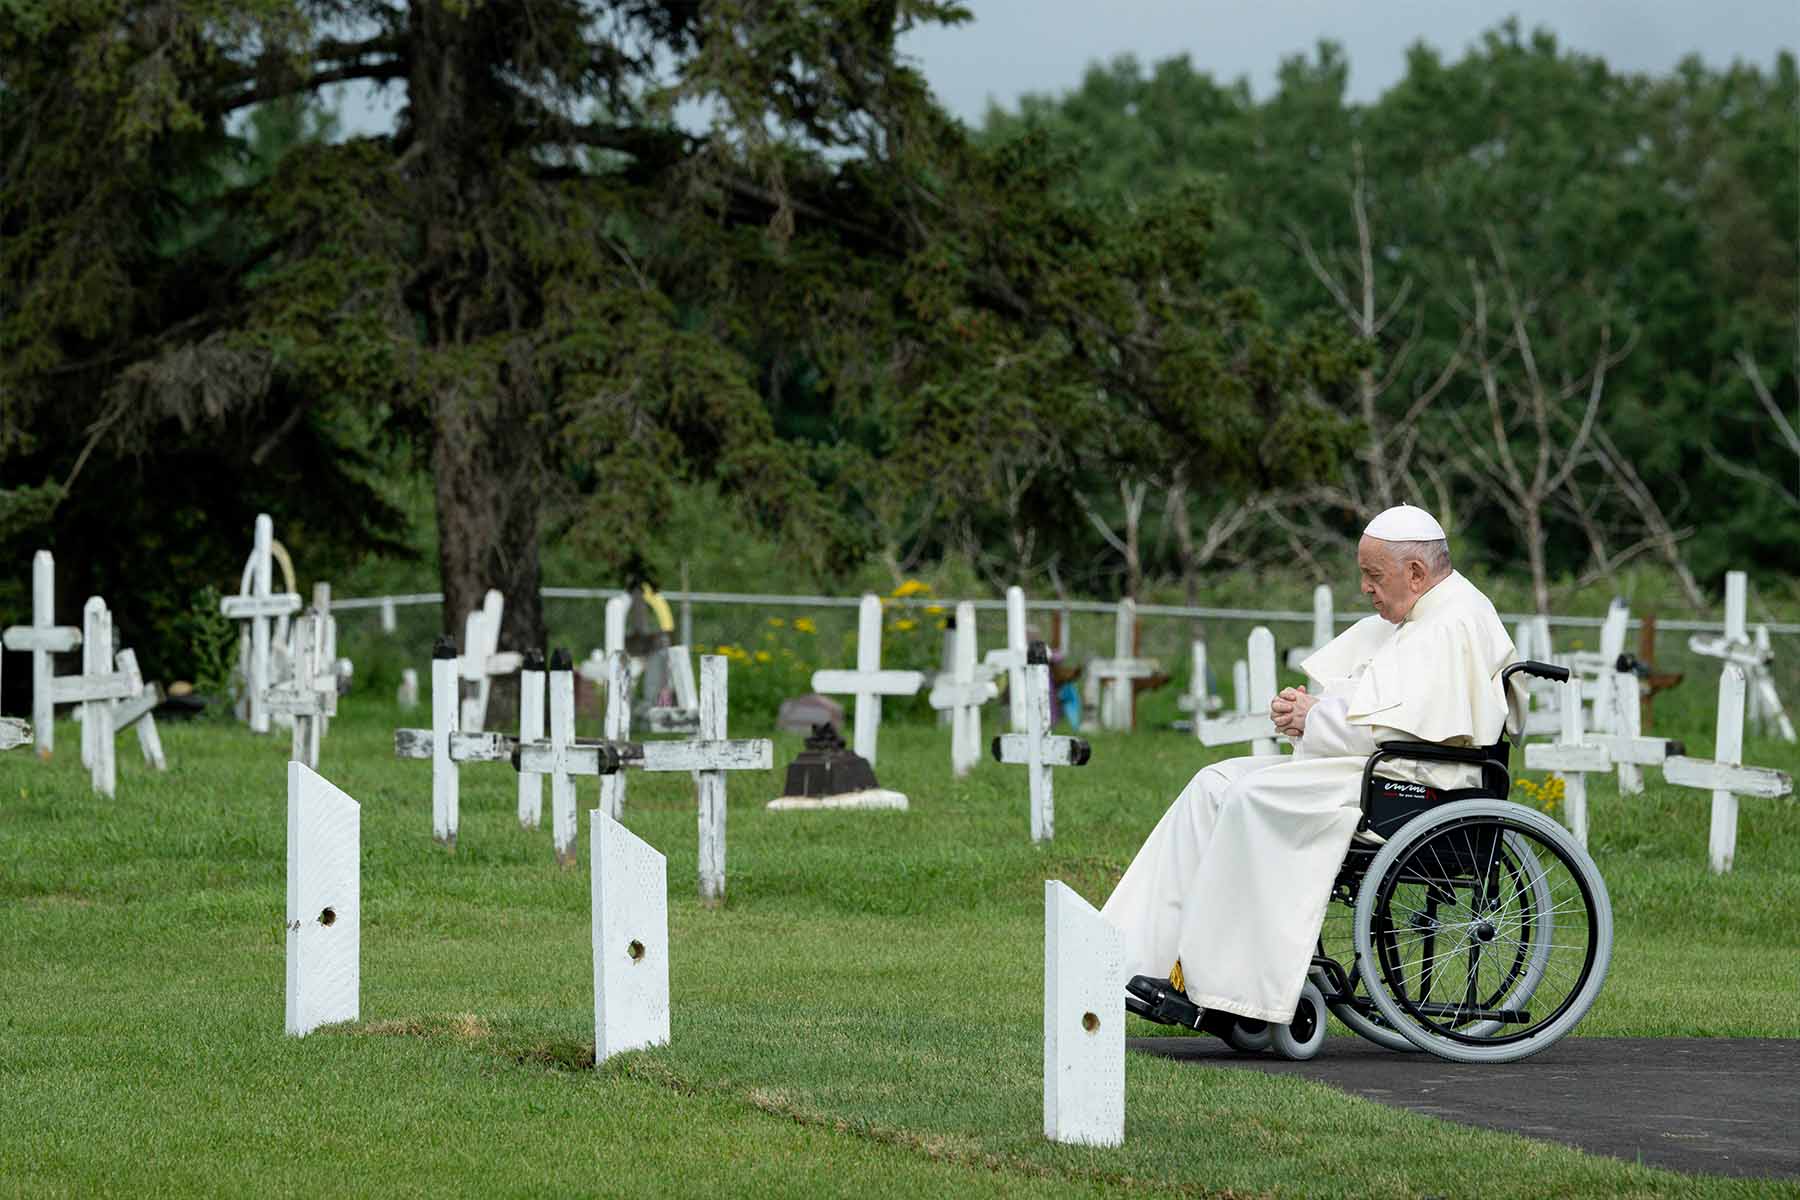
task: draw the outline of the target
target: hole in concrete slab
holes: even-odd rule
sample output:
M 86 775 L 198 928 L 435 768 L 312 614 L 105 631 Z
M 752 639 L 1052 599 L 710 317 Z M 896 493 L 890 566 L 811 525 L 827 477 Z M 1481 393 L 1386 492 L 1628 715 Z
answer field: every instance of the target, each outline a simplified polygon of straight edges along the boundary
M 321 912 L 319 916 L 319 921 L 322 926 L 331 926 L 336 921 L 336 914 L 334 909 L 330 907 L 326 907 Z
M 1100 1025 L 1100 1021 L 1097 1015 L 1092 1012 L 1085 1012 L 1082 1018 L 1082 1026 L 1086 1032 L 1091 1034 L 1096 1032 Z
M 645 949 L 641 941 L 633 940 L 628 945 L 627 952 L 630 959 L 635 962 L 643 960 Z

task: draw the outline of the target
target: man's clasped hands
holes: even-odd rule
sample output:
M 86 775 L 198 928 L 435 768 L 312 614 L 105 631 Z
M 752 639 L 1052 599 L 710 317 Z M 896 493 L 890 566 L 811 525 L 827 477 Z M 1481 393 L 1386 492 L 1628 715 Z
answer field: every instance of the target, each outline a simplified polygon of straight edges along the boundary
M 1271 702 L 1270 713 L 1277 732 L 1285 736 L 1296 738 L 1303 736 L 1307 714 L 1317 701 L 1317 697 L 1308 694 L 1304 686 L 1284 688 Z

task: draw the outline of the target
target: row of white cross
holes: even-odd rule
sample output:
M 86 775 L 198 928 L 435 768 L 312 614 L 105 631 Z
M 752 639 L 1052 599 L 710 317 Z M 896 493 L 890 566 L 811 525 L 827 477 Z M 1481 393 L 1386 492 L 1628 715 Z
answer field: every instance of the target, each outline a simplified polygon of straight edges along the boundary
M 97 793 L 110 797 L 116 794 L 116 733 L 135 727 L 144 760 L 156 771 L 168 767 L 153 713 L 162 696 L 159 688 L 142 680 L 134 650 L 115 648 L 111 612 L 100 597 L 90 597 L 84 606 L 82 628 L 55 625 L 54 557 L 42 549 L 33 558 L 33 624 L 9 627 L 0 638 L 6 649 L 31 652 L 33 663 L 33 717 L 31 723 L 11 722 L 0 728 L 0 750 L 31 737 L 41 758 L 50 758 L 54 749 L 54 711 L 57 704 L 76 704 L 82 727 L 81 760 Z M 53 655 L 80 648 L 83 668 L 78 675 L 57 675 Z
M 459 655 L 453 640 L 441 637 L 434 651 L 431 730 L 403 729 L 395 732 L 396 756 L 432 760 L 433 835 L 442 843 L 454 847 L 458 835 L 461 765 L 477 762 L 511 762 L 519 773 L 519 819 L 523 827 L 536 828 L 542 816 L 542 780 L 551 783 L 553 845 L 558 863 L 573 864 L 576 857 L 576 777 L 600 777 L 602 808 L 615 819 L 622 813 L 626 770 L 693 772 L 697 782 L 700 836 L 700 894 L 708 903 L 723 900 L 725 883 L 725 771 L 771 767 L 773 744 L 767 739 L 729 739 L 726 735 L 728 661 L 721 656 L 702 656 L 697 737 L 690 740 L 630 741 L 629 668 L 622 650 L 608 655 L 608 697 L 603 740 L 586 742 L 575 737 L 574 668 L 567 651 L 556 651 L 546 672 L 540 655 L 524 659 L 519 737 L 460 729 Z

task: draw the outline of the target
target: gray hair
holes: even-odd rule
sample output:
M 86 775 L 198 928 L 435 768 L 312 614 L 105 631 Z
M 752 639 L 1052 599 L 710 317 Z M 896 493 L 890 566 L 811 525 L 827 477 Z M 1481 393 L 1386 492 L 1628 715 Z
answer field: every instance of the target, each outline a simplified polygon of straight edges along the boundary
M 1447 539 L 1394 542 L 1388 543 L 1397 564 L 1403 566 L 1407 561 L 1416 559 L 1424 565 L 1430 577 L 1434 579 L 1448 574 L 1453 569 Z

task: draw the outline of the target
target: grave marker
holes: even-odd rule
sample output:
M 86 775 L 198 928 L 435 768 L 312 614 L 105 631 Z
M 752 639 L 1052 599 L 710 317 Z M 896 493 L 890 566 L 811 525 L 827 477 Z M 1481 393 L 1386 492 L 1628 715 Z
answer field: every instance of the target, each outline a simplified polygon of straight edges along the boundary
M 1124 1019 L 1125 958 L 1123 935 L 1075 892 L 1056 880 L 1045 881 L 1044 1006 L 1044 1132 L 1051 1141 L 1112 1147 L 1123 1143 L 1125 1102 Z
M 951 671 L 938 675 L 929 698 L 930 706 L 951 715 L 953 774 L 959 778 L 967 774 L 979 757 L 981 706 L 997 696 L 997 689 L 991 680 L 977 674 L 975 611 L 972 603 L 965 601 L 958 604 L 955 616 L 954 660 Z
M 631 728 L 631 674 L 629 658 L 622 648 L 609 651 L 606 656 L 607 705 L 604 718 L 603 735 L 606 741 L 617 744 L 629 743 Z M 626 786 L 626 776 L 618 771 L 601 775 L 600 783 L 601 808 L 616 820 L 621 818 Z
M 997 735 L 990 746 L 997 762 L 1027 766 L 1028 774 L 1031 837 L 1034 842 L 1050 840 L 1054 835 L 1054 806 L 1052 768 L 1060 766 L 1084 766 L 1092 754 L 1088 743 L 1081 739 L 1051 734 L 1051 687 L 1048 651 L 1043 642 L 1032 642 L 1027 654 L 1024 689 L 1028 700 L 1026 731 Z
M 855 696 L 853 751 L 873 767 L 875 763 L 883 695 L 910 696 L 916 694 L 924 682 L 924 674 L 914 671 L 883 670 L 880 665 L 883 615 L 879 597 L 865 592 L 859 605 L 856 669 L 851 670 L 817 670 L 812 677 L 812 689 L 822 694 L 846 694 Z
M 1252 744 L 1251 753 L 1255 755 L 1275 754 L 1278 750 L 1277 735 L 1269 709 L 1275 695 L 1275 648 L 1273 633 L 1266 626 L 1256 626 L 1248 638 L 1249 663 L 1239 662 L 1233 676 L 1240 711 L 1233 715 L 1199 722 L 1199 739 L 1207 746 L 1228 745 L 1248 741 Z
M 1013 585 L 1006 590 L 1007 644 L 1005 648 L 988 651 L 983 660 L 984 669 L 995 674 L 1003 671 L 1007 674 L 1010 727 L 1013 732 L 1024 732 L 1029 721 L 1024 679 L 1028 652 L 1026 602 L 1023 589 Z
M 469 733 L 484 730 L 492 678 L 511 674 L 519 670 L 523 660 L 520 652 L 499 652 L 498 645 L 504 608 L 504 596 L 496 589 L 489 589 L 485 594 L 482 606 L 468 614 L 465 621 L 464 653 L 459 663 L 459 678 L 473 685 L 473 694 L 461 703 L 461 728 Z
M 1199 738 L 1200 722 L 1223 706 L 1221 698 L 1211 693 L 1208 678 L 1207 646 L 1204 640 L 1194 639 L 1190 646 L 1190 678 L 1187 692 L 1178 698 L 1178 705 L 1182 710 L 1192 712 L 1194 716 L 1190 727 L 1196 738 Z
M 520 742 L 540 740 L 545 736 L 546 677 L 544 656 L 541 650 L 533 648 L 524 653 L 521 670 L 520 721 Z M 544 777 L 541 773 L 521 770 L 518 774 L 518 819 L 524 829 L 536 829 L 541 821 Z
M 246 700 L 250 729 L 257 733 L 270 733 L 271 724 L 266 695 L 271 683 L 272 622 L 285 620 L 302 608 L 301 597 L 293 592 L 275 593 L 271 592 L 272 520 L 267 514 L 259 514 L 255 520 L 253 550 L 245 568 L 239 595 L 222 598 L 221 611 L 224 616 L 248 624 L 251 641 L 246 669 Z
M 1135 601 L 1129 596 L 1120 601 L 1116 615 L 1114 657 L 1090 660 L 1087 667 L 1089 678 L 1097 686 L 1101 728 L 1131 731 L 1134 725 L 1135 709 L 1135 680 L 1154 677 L 1161 670 L 1158 660 L 1136 657 L 1137 615 Z
M 597 1066 L 617 1053 L 669 1043 L 670 1035 L 666 858 L 600 809 L 591 810 L 590 854 L 593 966 Z
M 288 822 L 286 920 L 286 1034 L 303 1037 L 321 1025 L 358 1019 L 360 990 L 360 807 L 354 800 L 299 761 L 288 762 Z
M 117 664 L 119 669 L 112 671 L 112 629 L 110 613 L 100 597 L 90 597 L 85 606 L 82 638 L 83 674 L 53 678 L 49 692 L 54 703 L 81 703 L 82 761 L 89 768 L 92 785 L 98 793 L 112 798 L 116 790 L 116 761 L 113 720 L 115 700 L 139 697 L 144 687 L 137 673 L 135 655 Z
M 1726 662 L 1721 674 L 1714 760 L 1709 761 L 1678 756 L 1667 758 L 1663 765 L 1666 781 L 1677 786 L 1709 789 L 1713 792 L 1709 841 L 1709 864 L 1715 873 L 1729 872 L 1734 864 L 1738 817 L 1738 796 L 1747 795 L 1774 798 L 1793 794 L 1792 777 L 1773 769 L 1742 766 L 1742 748 L 1746 685 L 1744 668 L 1735 662 Z
M 1581 679 L 1572 671 L 1569 678 L 1562 686 L 1566 691 L 1561 707 L 1561 740 L 1554 744 L 1528 743 L 1523 750 L 1527 769 L 1557 771 L 1564 780 L 1565 823 L 1576 840 L 1586 848 L 1588 828 L 1585 785 L 1586 773 L 1609 771 L 1613 764 L 1607 749 L 1583 738 L 1580 696 Z
M 31 625 L 8 627 L 1 639 L 6 648 L 31 652 L 33 680 L 32 729 L 39 757 L 48 759 L 54 751 L 54 712 L 53 681 L 55 677 L 53 654 L 71 651 L 81 645 L 82 631 L 74 626 L 57 626 L 54 622 L 54 561 L 50 550 L 39 550 L 33 556 L 33 612 Z
M 416 669 L 411 667 L 402 669 L 401 682 L 397 689 L 396 696 L 397 703 L 402 710 L 411 711 L 417 707 L 419 697 L 418 676 Z
M 336 711 L 336 676 L 330 660 L 325 657 L 325 629 L 316 608 L 302 616 L 294 625 L 295 642 L 291 673 L 286 680 L 270 688 L 264 699 L 264 708 L 270 714 L 291 718 L 291 758 L 317 770 L 324 720 Z
M 1796 732 L 1776 690 L 1770 665 L 1773 657 L 1766 626 L 1759 626 L 1754 640 L 1747 631 L 1747 574 L 1741 571 L 1729 571 L 1726 577 L 1725 630 L 1722 636 L 1694 636 L 1689 639 L 1689 648 L 1696 653 L 1734 663 L 1744 668 L 1750 703 L 1749 716 L 1761 727 L 1772 719 L 1780 736 L 1789 743 L 1796 742 Z

